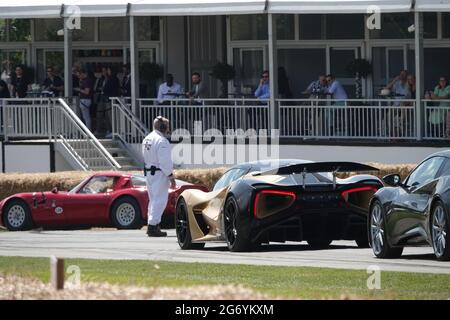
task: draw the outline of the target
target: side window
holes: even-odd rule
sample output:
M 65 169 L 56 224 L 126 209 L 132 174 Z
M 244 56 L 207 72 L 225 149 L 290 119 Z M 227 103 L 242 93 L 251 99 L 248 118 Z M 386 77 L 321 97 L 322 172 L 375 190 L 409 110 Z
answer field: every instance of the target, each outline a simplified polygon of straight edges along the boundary
M 230 185 L 231 183 L 241 177 L 246 173 L 246 169 L 232 169 L 227 172 L 218 180 L 213 189 L 213 191 L 215 191 L 223 188 Z
M 113 177 L 99 176 L 98 177 L 94 177 L 78 192 L 81 194 L 91 194 L 104 193 L 113 191 L 114 186 L 117 180 L 117 179 Z
M 442 164 L 445 158 L 441 157 L 433 157 L 424 162 L 415 169 L 411 174 L 408 179 L 406 183 L 409 186 L 416 186 L 425 184 L 430 181 L 434 179 Z
M 450 159 L 446 159 L 446 161 L 442 171 L 440 175 L 441 176 L 449 176 L 450 174 Z

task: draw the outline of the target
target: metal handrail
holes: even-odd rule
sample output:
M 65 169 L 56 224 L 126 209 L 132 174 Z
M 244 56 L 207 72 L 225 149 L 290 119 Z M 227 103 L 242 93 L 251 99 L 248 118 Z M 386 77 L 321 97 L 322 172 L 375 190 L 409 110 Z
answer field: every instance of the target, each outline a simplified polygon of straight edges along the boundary
M 63 112 L 67 115 L 68 119 L 79 129 L 79 131 L 91 144 L 101 155 L 114 170 L 120 170 L 121 166 L 92 133 L 84 124 L 74 112 L 67 104 L 62 98 L 55 99 L 62 107 Z M 65 142 L 68 142 L 68 139 L 64 139 Z M 60 137 L 62 135 L 57 135 Z
M 139 131 L 139 133 L 145 137 L 145 136 L 149 134 L 149 132 L 147 128 L 146 127 L 134 113 L 130 111 L 120 99 L 121 98 L 110 98 L 110 99 L 114 105 L 114 107 L 117 107 L 127 119 L 135 128 L 135 129 Z
M 112 135 L 118 139 L 128 151 L 136 163 L 143 163 L 143 158 L 140 150 L 140 146 L 143 140 L 150 132 L 137 116 L 128 109 L 124 102 L 119 98 L 114 97 L 110 98 L 112 110 Z

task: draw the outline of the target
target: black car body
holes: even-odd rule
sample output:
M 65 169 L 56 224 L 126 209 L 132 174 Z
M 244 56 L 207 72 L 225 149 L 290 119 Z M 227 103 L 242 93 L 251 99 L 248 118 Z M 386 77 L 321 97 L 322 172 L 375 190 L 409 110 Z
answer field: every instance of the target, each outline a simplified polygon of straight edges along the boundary
M 450 260 L 450 255 L 448 235 L 449 229 L 450 195 L 450 151 L 443 151 L 431 155 L 421 162 L 408 176 L 402 183 L 399 174 L 389 175 L 383 178 L 384 182 L 391 186 L 380 189 L 373 197 L 370 204 L 370 217 L 368 224 L 369 239 L 375 255 L 380 258 L 393 258 L 401 256 L 404 246 L 414 246 L 429 245 L 433 246 L 436 257 L 440 260 Z
M 293 241 L 307 241 L 312 247 L 326 247 L 334 240 L 356 240 L 359 246 L 368 246 L 366 226 L 370 198 L 382 185 L 380 178 L 370 175 L 355 175 L 345 179 L 336 178 L 336 174 L 344 172 L 375 171 L 379 169 L 362 164 L 349 162 L 311 162 L 303 160 L 275 160 L 240 164 L 228 170 L 216 184 L 211 192 L 186 191 L 181 194 L 177 204 L 176 219 L 177 236 L 181 248 L 186 249 L 201 247 L 209 241 L 226 241 L 231 251 L 243 251 L 248 250 L 261 243 Z

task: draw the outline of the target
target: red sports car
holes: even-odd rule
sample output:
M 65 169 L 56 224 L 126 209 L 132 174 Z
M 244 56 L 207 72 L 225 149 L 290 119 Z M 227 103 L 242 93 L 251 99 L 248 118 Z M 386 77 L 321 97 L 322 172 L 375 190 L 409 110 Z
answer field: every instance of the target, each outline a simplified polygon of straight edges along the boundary
M 0 202 L 0 224 L 12 231 L 28 230 L 34 227 L 110 226 L 120 229 L 131 229 L 140 228 L 145 224 L 147 219 L 148 195 L 146 185 L 146 180 L 144 176 L 117 172 L 108 172 L 106 173 L 97 173 L 87 178 L 69 192 L 58 191 L 55 187 L 51 192 L 20 193 L 13 195 Z M 205 187 L 191 184 L 177 179 L 177 187 L 170 190 L 168 204 L 163 216 L 163 223 L 174 225 L 174 219 L 175 203 L 180 193 L 187 189 L 198 189 L 207 191 Z

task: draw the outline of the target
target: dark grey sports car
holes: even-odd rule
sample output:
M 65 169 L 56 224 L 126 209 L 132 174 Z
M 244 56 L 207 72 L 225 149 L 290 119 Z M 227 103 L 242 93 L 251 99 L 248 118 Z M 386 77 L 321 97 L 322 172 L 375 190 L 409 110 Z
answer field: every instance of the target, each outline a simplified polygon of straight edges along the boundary
M 384 177 L 383 181 L 391 187 L 381 188 L 373 197 L 370 204 L 370 215 L 368 221 L 369 240 L 375 255 L 379 258 L 395 258 L 401 256 L 404 246 L 431 245 L 438 260 L 450 260 L 449 220 L 450 204 L 450 150 L 436 153 L 428 157 L 413 170 L 402 183 L 399 174 L 392 174 Z

